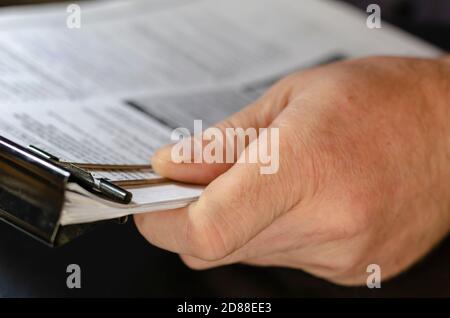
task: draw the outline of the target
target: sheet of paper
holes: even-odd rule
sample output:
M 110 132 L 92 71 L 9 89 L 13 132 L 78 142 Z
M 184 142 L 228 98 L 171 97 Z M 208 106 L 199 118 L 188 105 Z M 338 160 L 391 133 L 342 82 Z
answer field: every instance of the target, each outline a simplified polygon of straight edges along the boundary
M 194 120 L 201 120 L 204 129 L 225 118 L 255 100 L 275 81 L 285 75 L 276 73 L 267 78 L 234 84 L 220 84 L 173 90 L 168 90 L 162 93 L 137 94 L 134 98 L 124 101 L 108 98 L 73 101 L 30 103 L 3 103 L 0 121 L 0 134 L 24 146 L 33 145 L 65 161 L 78 163 L 132 165 L 146 165 L 156 149 L 166 144 L 173 142 L 170 138 L 172 130 L 182 127 L 194 130 Z M 97 171 L 95 175 L 113 180 L 120 178 L 131 181 L 140 178 L 154 179 L 158 177 L 152 174 L 111 172 Z M 324 59 L 318 59 L 312 66 L 342 57 L 331 55 Z M 298 71 L 297 67 L 289 71 Z
M 273 84 L 289 73 L 296 72 L 306 68 L 345 59 L 344 55 L 334 53 L 324 57 L 320 57 L 310 64 L 296 65 L 290 69 L 280 73 L 273 73 L 268 77 L 239 83 L 198 86 L 194 88 L 181 90 L 177 89 L 161 93 L 145 94 L 136 96 L 128 101 L 147 115 L 168 127 L 175 129 L 179 127 L 187 128 L 193 132 L 194 120 L 202 120 L 203 130 L 238 111 L 253 102 L 263 94 Z
M 234 8 L 221 8 L 224 3 L 213 4 L 208 1 L 191 1 L 187 4 L 160 10 L 146 10 L 146 4 L 150 6 L 153 1 L 136 2 L 135 10 L 124 16 L 116 14 L 106 17 L 97 9 L 80 29 L 67 29 L 62 18 L 58 26 L 52 18 L 52 24 L 14 29 L 9 27 L 0 33 L 0 68 L 4 69 L 0 77 L 0 100 L 5 101 L 24 101 L 73 100 L 113 94 L 123 96 L 139 91 L 157 90 L 163 88 L 234 79 L 244 74 L 248 76 L 272 67 L 278 63 L 283 64 L 292 57 L 288 41 L 284 43 L 268 38 L 234 18 Z M 295 63 L 301 63 L 303 59 L 317 55 L 322 48 L 307 45 L 301 57 L 297 56 Z
M 220 84 L 201 86 L 191 88 L 167 90 L 163 93 L 136 94 L 134 98 L 127 100 L 122 100 L 111 98 L 94 98 L 77 101 L 18 103 L 1 103 L 2 113 L 0 120 L 0 134 L 24 146 L 33 145 L 59 158 L 64 161 L 95 164 L 144 165 L 148 164 L 151 156 L 157 148 L 172 142 L 170 136 L 173 129 L 183 127 L 193 130 L 194 120 L 202 120 L 204 129 L 225 118 L 255 100 L 275 81 L 282 77 L 285 73 L 275 73 L 267 78 L 233 84 Z M 141 178 L 143 174 L 129 173 L 114 173 L 96 172 L 96 176 L 117 180 L 119 176 L 125 180 L 133 180 L 137 177 Z M 320 59 L 305 67 L 324 63 L 344 57 L 334 54 Z M 147 174 L 144 178 L 151 179 L 158 178 L 152 174 Z M 296 66 L 288 72 L 299 70 Z
M 148 164 L 154 150 L 170 141 L 170 130 L 151 118 L 127 104 L 112 100 L 91 100 L 77 103 L 41 103 L 10 105 L 2 104 L 0 123 L 0 134 L 24 146 L 32 145 L 50 153 L 64 161 L 83 163 L 112 164 Z
M 65 25 L 67 14 L 64 6 L 58 6 L 49 11 L 38 9 L 33 15 L 28 8 L 24 18 L 18 18 L 20 11 L 0 13 L 0 101 L 5 102 L 28 102 L 58 100 L 76 100 L 101 96 L 132 96 L 137 92 L 157 91 L 165 88 L 182 87 L 226 81 L 233 82 L 267 76 L 275 72 L 301 66 L 333 52 L 341 52 L 348 56 L 357 56 L 367 54 L 401 54 L 434 55 L 438 51 L 387 26 L 380 30 L 369 30 L 365 25 L 366 16 L 344 6 L 317 0 L 216 0 L 212 1 L 196 0 L 173 0 L 169 1 L 141 0 L 109 3 L 105 1 L 95 5 L 82 5 L 82 28 L 69 30 Z
M 94 178 L 99 179 L 106 179 L 118 185 L 128 185 L 132 184 L 141 185 L 155 183 L 164 179 L 149 169 L 123 170 L 92 170 L 88 169 Z

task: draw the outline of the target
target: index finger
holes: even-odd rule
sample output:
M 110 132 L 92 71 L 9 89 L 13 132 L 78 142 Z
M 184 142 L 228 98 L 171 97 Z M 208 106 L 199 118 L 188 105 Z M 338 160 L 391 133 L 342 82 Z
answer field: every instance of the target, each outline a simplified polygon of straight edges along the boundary
M 285 205 L 287 201 L 283 198 L 287 189 L 282 188 L 279 174 L 265 175 L 260 173 L 260 164 L 250 164 L 245 163 L 234 165 L 231 169 L 214 180 L 205 190 L 198 201 L 185 208 L 162 212 L 153 212 L 148 214 L 135 216 L 136 224 L 143 235 L 152 243 L 162 248 L 181 254 L 190 255 L 201 259 L 213 261 L 221 259 L 241 247 L 272 223 L 286 209 Z

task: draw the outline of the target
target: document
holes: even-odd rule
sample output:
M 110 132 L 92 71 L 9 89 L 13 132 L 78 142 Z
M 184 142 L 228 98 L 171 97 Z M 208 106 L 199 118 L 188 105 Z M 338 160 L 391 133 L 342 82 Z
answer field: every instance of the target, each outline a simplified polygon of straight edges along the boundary
M 372 30 L 366 27 L 366 15 L 340 3 L 324 0 L 123 0 L 82 3 L 81 29 L 69 29 L 66 25 L 66 6 L 58 5 L 0 10 L 0 134 L 24 146 L 33 145 L 67 162 L 114 165 L 147 165 L 156 148 L 171 142 L 171 132 L 178 127 L 192 128 L 194 119 L 202 119 L 205 126 L 212 125 L 244 107 L 256 99 L 272 84 L 286 74 L 341 58 L 350 58 L 376 54 L 431 56 L 440 55 L 439 50 L 385 23 L 382 29 Z M 73 184 L 68 187 L 67 201 L 61 221 L 64 225 L 114 218 L 125 215 L 184 206 L 201 195 L 202 187 L 171 183 L 129 188 L 135 197 L 130 205 L 114 205 Z M 99 171 L 96 175 L 113 181 L 140 178 L 160 178 L 149 170 L 145 175 L 120 171 Z
M 11 140 L 24 145 L 33 145 L 65 161 L 79 163 L 114 164 L 148 164 L 152 153 L 159 147 L 170 142 L 170 129 L 162 125 L 155 120 L 125 103 L 120 101 L 105 99 L 68 103 L 63 101 L 59 103 L 33 103 L 11 104 L 2 103 L 2 108 L 0 120 L 0 134 Z
M 26 102 L 76 100 L 102 96 L 130 97 L 139 92 L 152 92 L 175 87 L 182 89 L 186 87 L 227 81 L 232 83 L 264 77 L 310 64 L 331 54 L 338 53 L 351 57 L 373 54 L 400 54 L 430 56 L 439 51 L 385 24 L 381 30 L 370 30 L 365 25 L 367 16 L 347 6 L 325 0 L 169 0 L 163 1 L 149 0 L 102 1 L 94 5 L 81 4 L 81 29 L 69 29 L 66 25 L 67 14 L 65 6 L 61 5 L 47 9 L 25 10 L 22 17 L 19 9 L 0 14 L 0 101 L 5 102 Z

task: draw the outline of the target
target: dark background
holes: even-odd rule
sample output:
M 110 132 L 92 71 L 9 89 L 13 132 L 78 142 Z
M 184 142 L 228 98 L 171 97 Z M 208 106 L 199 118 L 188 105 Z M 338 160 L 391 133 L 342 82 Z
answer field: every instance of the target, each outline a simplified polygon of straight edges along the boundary
M 201 272 L 190 270 L 184 266 L 177 256 L 149 245 L 138 233 L 132 221 L 125 225 L 112 224 L 103 226 L 61 248 L 51 249 L 33 240 L 9 226 L 0 222 L 0 297 L 77 297 L 81 296 L 118 297 L 218 296 L 251 297 L 269 296 L 282 297 L 286 296 L 315 297 L 391 297 L 395 296 L 406 297 L 422 296 L 426 297 L 441 296 L 450 297 L 450 237 L 445 240 L 423 260 L 401 275 L 387 282 L 383 282 L 381 290 L 370 290 L 366 287 L 350 288 L 337 286 L 311 276 L 301 271 L 277 268 L 259 268 L 240 265 L 229 266 Z M 450 43 L 449 21 L 441 18 L 437 20 L 417 17 L 417 1 L 394 1 L 392 6 L 383 1 L 382 14 L 387 20 L 445 49 L 449 49 Z M 66 267 L 74 263 L 80 265 L 82 273 L 82 288 L 78 290 L 69 290 L 66 286 Z M 45 1 L 0 1 L 0 5 L 39 2 Z M 364 8 L 365 1 L 349 1 Z M 422 1 L 430 3 L 434 1 Z

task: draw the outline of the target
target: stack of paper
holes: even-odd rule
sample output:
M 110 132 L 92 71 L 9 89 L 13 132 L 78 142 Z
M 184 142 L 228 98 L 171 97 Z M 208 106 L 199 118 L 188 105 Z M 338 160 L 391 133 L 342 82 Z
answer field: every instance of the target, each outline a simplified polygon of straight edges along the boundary
M 129 189 L 133 194 L 133 202 L 127 205 L 119 204 L 104 200 L 75 184 L 70 184 L 66 196 L 66 202 L 60 222 L 63 225 L 76 224 L 121 217 L 131 214 L 150 212 L 160 210 L 168 210 L 182 207 L 196 200 L 202 191 L 203 187 L 178 184 L 168 184 L 152 187 L 144 187 Z

